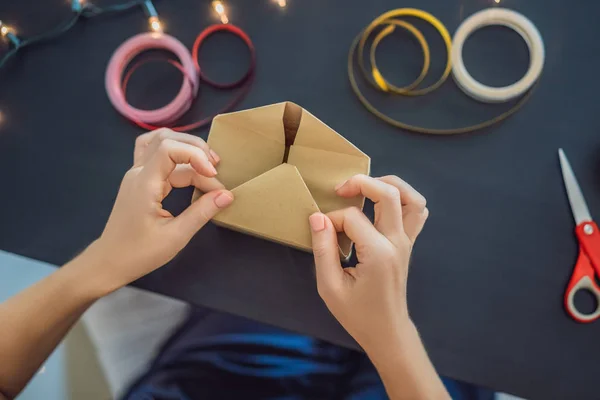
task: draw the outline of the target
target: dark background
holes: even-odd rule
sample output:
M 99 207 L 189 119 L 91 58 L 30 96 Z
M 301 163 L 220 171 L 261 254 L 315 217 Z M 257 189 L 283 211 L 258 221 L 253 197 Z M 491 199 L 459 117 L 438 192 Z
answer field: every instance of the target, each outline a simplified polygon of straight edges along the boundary
M 372 156 L 372 175 L 398 174 L 427 196 L 431 216 L 414 252 L 409 283 L 409 307 L 439 373 L 531 398 L 597 398 L 595 383 L 600 356 L 600 322 L 584 325 L 573 322 L 564 312 L 561 300 L 577 254 L 573 223 L 558 166 L 557 149 L 563 147 L 570 159 L 594 216 L 600 207 L 598 113 L 600 82 L 595 74 L 600 65 L 596 27 L 600 6 L 588 1 L 574 12 L 567 1 L 502 0 L 501 5 L 522 12 L 538 26 L 546 44 L 546 62 L 541 82 L 529 103 L 505 123 L 478 133 L 453 137 L 426 136 L 399 131 L 369 115 L 351 92 L 346 74 L 347 50 L 354 36 L 378 14 L 398 6 L 422 8 L 438 17 L 452 34 L 463 19 L 475 12 L 495 5 L 491 0 L 399 2 L 388 0 L 362 2 L 291 0 L 284 11 L 270 1 L 227 1 L 229 19 L 249 33 L 256 46 L 258 64 L 256 82 L 240 109 L 289 100 L 302 105 Z M 100 234 L 111 209 L 121 177 L 131 164 L 134 139 L 142 131 L 119 116 L 109 103 L 104 90 L 104 72 L 110 55 L 126 38 L 148 30 L 142 9 L 82 22 L 54 43 L 23 51 L 0 72 L 0 162 L 1 190 L 0 249 L 57 264 L 64 263 Z M 350 346 L 356 346 L 327 312 L 316 293 L 310 256 L 284 247 L 211 226 L 202 230 L 174 262 L 139 281 L 135 285 L 181 299 L 262 320 Z M 467 99 L 450 79 L 439 91 L 420 99 L 392 98 L 366 90 L 375 103 L 404 121 L 431 127 L 454 127 L 477 122 L 506 109 L 507 105 L 486 106 Z M 506 29 L 490 27 L 477 32 L 465 44 L 465 63 L 476 79 L 491 85 L 506 85 L 518 79 L 528 67 L 528 50 L 517 34 Z M 0 1 L 0 18 L 25 37 L 43 32 L 71 14 L 65 0 Z M 217 21 L 208 1 L 154 1 L 167 30 L 190 48 L 198 32 Z M 165 104 L 177 91 L 182 79 L 172 67 L 154 64 L 143 68 L 132 80 L 128 99 L 136 106 L 150 108 Z M 224 82 L 243 75 L 249 56 L 241 40 L 220 34 L 206 43 L 199 60 L 209 75 Z M 401 32 L 383 42 L 378 53 L 382 73 L 398 84 L 409 83 L 419 72 L 421 60 L 416 42 Z M 225 103 L 231 94 L 216 93 L 203 85 L 200 98 L 187 118 L 192 121 Z M 445 63 L 441 40 L 427 24 L 417 23 L 431 43 L 433 67 L 428 82 L 433 82 Z M 184 190 L 167 199 L 170 209 L 183 209 L 192 193 Z M 206 138 L 207 130 L 196 133 Z

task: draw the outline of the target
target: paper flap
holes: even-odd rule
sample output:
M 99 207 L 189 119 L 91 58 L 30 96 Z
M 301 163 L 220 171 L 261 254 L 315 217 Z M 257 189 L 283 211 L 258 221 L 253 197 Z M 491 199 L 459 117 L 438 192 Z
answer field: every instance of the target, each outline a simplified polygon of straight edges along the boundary
M 332 211 L 354 206 L 362 209 L 364 202 L 364 197 L 360 196 L 349 198 L 344 198 L 337 195 L 334 189 L 336 185 L 357 174 L 369 174 L 370 168 L 370 160 L 368 156 L 362 157 L 294 145 L 289 150 L 288 162 L 296 166 L 316 203 L 324 214 Z M 351 240 L 344 234 L 338 234 L 338 241 L 343 258 L 349 257 L 352 247 Z
M 219 213 L 212 221 L 239 231 L 282 243 L 306 251 L 311 251 L 312 245 L 309 223 L 309 216 L 319 210 L 296 167 L 289 164 L 281 164 L 275 168 L 239 186 L 232 190 L 235 199 L 231 206 Z
M 230 128 L 234 126 L 243 131 L 252 131 L 268 139 L 284 143 L 284 137 L 282 136 L 283 130 L 283 116 L 286 105 L 286 101 L 285 102 L 269 105 L 246 110 L 217 115 L 213 121 L 213 127 L 216 120 L 229 124 Z M 211 125 L 211 134 L 213 129 Z
M 285 141 L 283 124 L 284 102 L 270 106 L 244 111 L 219 115 L 213 121 L 208 139 L 208 144 L 220 157 L 222 161 L 217 167 L 219 180 L 230 190 L 253 178 L 258 176 L 274 168 L 282 163 L 285 147 Z
M 343 182 L 353 176 L 359 174 L 369 174 L 371 159 L 317 149 L 295 145 L 291 147 L 288 159 L 288 163 L 296 166 L 313 197 L 322 212 L 325 213 L 353 206 L 361 208 L 365 199 L 361 196 L 350 198 L 344 198 L 337 195 L 334 189 L 336 185 Z
M 368 159 L 368 156 L 347 140 L 306 110 L 303 109 L 302 117 L 300 123 L 294 144 L 296 145 L 351 155 Z

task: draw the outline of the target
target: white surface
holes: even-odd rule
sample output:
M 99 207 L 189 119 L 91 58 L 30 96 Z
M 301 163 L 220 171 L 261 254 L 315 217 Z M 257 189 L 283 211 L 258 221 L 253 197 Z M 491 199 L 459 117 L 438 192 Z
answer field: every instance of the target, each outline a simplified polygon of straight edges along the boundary
M 495 395 L 495 400 L 526 400 L 512 395 L 511 395 L 503 393 L 499 393 Z
M 491 103 L 498 102 L 504 102 L 515 98 L 525 93 L 537 80 L 541 74 L 545 57 L 545 52 L 542 37 L 534 24 L 523 15 L 511 10 L 498 8 L 490 8 L 476 13 L 465 20 L 459 27 L 454 36 L 452 46 L 452 68 L 453 76 L 458 86 L 468 95 L 479 101 Z M 530 63 L 528 71 L 520 80 L 511 85 L 499 88 L 487 86 L 475 80 L 469 73 L 464 65 L 462 53 L 464 42 L 476 30 L 489 25 L 498 25 L 505 26 L 514 30 L 523 38 L 527 45 L 530 53 Z
M 133 381 L 143 373 L 161 345 L 187 316 L 189 307 L 186 303 L 163 296 L 135 288 L 125 287 L 97 302 L 83 315 L 83 320 L 88 329 L 90 337 L 97 351 L 97 355 L 106 377 L 113 397 L 120 397 Z

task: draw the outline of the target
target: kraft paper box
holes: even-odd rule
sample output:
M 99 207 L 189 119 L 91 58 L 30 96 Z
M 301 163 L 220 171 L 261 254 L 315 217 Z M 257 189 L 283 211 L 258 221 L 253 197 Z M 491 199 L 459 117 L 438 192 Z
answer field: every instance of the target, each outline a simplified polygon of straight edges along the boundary
M 356 147 L 303 108 L 289 101 L 247 110 L 219 115 L 213 121 L 207 142 L 221 158 L 217 177 L 235 196 L 233 204 L 218 214 L 213 220 L 216 224 L 238 231 L 307 251 L 311 251 L 311 238 L 309 217 L 312 213 L 320 211 L 324 213 L 352 206 L 363 208 L 364 197 L 346 199 L 338 196 L 333 189 L 336 185 L 356 174 L 370 174 L 370 158 Z M 343 234 L 338 234 L 340 250 L 345 259 L 351 254 L 352 242 Z M 192 202 L 202 194 L 196 189 Z

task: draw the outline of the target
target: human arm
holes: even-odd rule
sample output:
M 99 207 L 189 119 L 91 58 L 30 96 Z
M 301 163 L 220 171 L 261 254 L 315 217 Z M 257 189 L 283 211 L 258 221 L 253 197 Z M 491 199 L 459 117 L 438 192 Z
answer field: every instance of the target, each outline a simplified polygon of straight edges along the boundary
M 335 189 L 338 195 L 345 197 L 363 195 L 375 202 L 375 223 L 371 223 L 358 208 L 350 208 L 332 212 L 326 215 L 318 213 L 310 217 L 316 268 L 317 285 L 319 293 L 332 313 L 365 351 L 380 374 L 390 398 L 395 399 L 449 399 L 448 394 L 430 361 L 416 329 L 409 315 L 406 298 L 406 286 L 410 256 L 414 242 L 421 231 L 428 216 L 425 199 L 409 185 L 396 176 L 373 178 L 363 175 L 356 175 Z M 345 232 L 355 243 L 358 265 L 350 268 L 341 268 L 336 232 Z
M 15 398 L 85 310 L 99 298 L 158 268 L 168 262 L 188 243 L 192 236 L 220 210 L 232 202 L 233 196 L 215 179 L 216 171 L 213 165 L 219 160 L 205 142 L 196 137 L 163 129 L 140 136 L 136 142 L 134 164 L 124 177 L 112 212 L 102 235 L 77 257 L 49 276 L 0 305 L 0 320 L 3 328 L 0 334 L 0 398 Z M 176 217 L 162 208 L 162 201 L 174 187 L 186 187 L 191 185 L 199 188 L 207 193 Z

